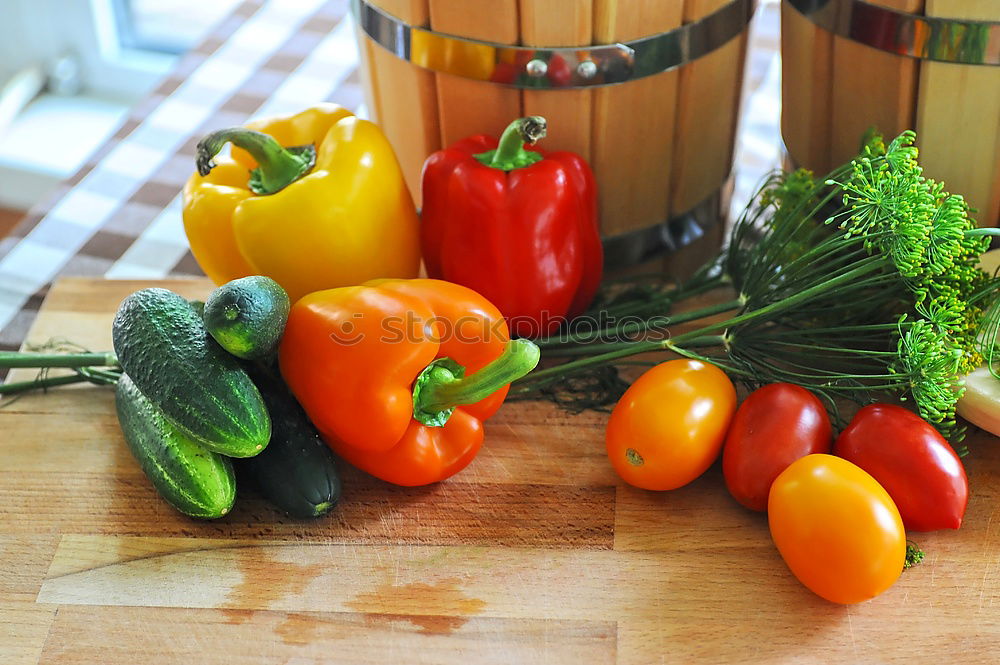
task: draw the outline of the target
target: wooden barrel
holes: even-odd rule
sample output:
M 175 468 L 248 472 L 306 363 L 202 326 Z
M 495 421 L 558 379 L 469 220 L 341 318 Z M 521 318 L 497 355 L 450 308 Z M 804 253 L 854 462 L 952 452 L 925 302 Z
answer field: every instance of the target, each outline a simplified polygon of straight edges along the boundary
M 948 190 L 962 195 L 976 209 L 979 225 L 997 226 L 1000 216 L 1000 0 L 824 0 L 785 0 L 782 9 L 783 106 L 782 135 L 792 161 L 822 174 L 855 156 L 864 133 L 872 126 L 891 138 L 906 129 L 915 129 L 925 175 L 945 182 Z
M 420 169 L 428 154 L 465 136 L 481 133 L 497 135 L 518 115 L 543 115 L 549 122 L 543 148 L 579 152 L 592 164 L 598 183 L 601 227 L 607 246 L 633 238 L 644 252 L 650 244 L 683 244 L 659 231 L 694 210 L 718 217 L 718 195 L 731 170 L 748 24 L 756 0 L 353 0 L 363 65 L 362 74 L 370 115 L 381 125 L 397 151 L 409 186 L 420 204 Z M 565 67 L 569 61 L 571 81 L 558 82 L 550 73 L 555 66 Z M 644 58 L 661 64 L 662 71 L 642 71 Z M 647 37 L 666 34 L 655 49 Z M 461 58 L 465 65 L 444 62 L 453 57 Z M 447 41 L 450 35 L 475 41 Z M 538 62 L 549 72 L 539 77 Z

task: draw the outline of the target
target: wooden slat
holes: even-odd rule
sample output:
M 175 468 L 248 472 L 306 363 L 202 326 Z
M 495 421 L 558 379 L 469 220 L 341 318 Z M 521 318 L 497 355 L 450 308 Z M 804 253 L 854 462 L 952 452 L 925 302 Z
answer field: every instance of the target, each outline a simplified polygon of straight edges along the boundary
M 256 544 L 253 548 L 206 545 L 198 550 L 152 555 L 45 580 L 38 597 L 41 602 L 69 605 L 112 605 L 301 612 L 357 612 L 398 615 L 441 615 L 576 621 L 640 620 L 656 614 L 662 602 L 699 597 L 699 604 L 684 603 L 687 615 L 706 619 L 727 602 L 739 608 L 740 600 L 727 587 L 746 590 L 757 584 L 745 576 L 745 566 L 732 566 L 728 573 L 719 570 L 730 563 L 711 555 L 710 547 L 685 556 L 685 542 L 675 538 L 673 546 L 657 551 L 632 552 L 572 550 L 500 549 L 485 547 L 382 547 L 375 545 Z M 782 612 L 781 598 L 796 605 L 815 604 L 791 578 L 788 582 L 753 594 L 770 598 L 772 612 Z M 726 548 L 756 569 L 757 551 L 773 557 L 773 550 L 763 546 L 744 550 Z M 57 557 L 74 557 L 70 540 L 62 542 Z M 567 585 L 571 585 L 573 602 L 566 602 Z M 345 570 L 366 572 L 345 576 Z M 753 600 L 743 595 L 744 607 Z
M 783 141 L 796 165 L 812 169 L 819 173 L 825 173 L 831 169 L 831 99 L 833 34 L 819 28 L 784 1 L 781 6 L 782 90 L 782 110 L 781 125 Z
M 962 194 L 970 204 L 980 210 L 976 216 L 981 226 L 995 226 L 1000 224 L 1000 67 L 963 65 L 928 61 L 921 64 L 919 91 L 916 119 L 922 163 L 928 176 L 945 182 L 950 192 Z M 998 20 L 998 7 L 996 0 L 926 0 L 926 14 L 973 20 Z
M 630 553 L 631 570 L 611 571 L 623 558 L 614 551 L 514 549 L 483 547 L 428 547 L 361 545 L 268 544 L 265 540 L 252 547 L 218 545 L 207 541 L 200 549 L 147 556 L 115 564 L 104 564 L 79 572 L 46 579 L 37 598 L 42 602 L 67 605 L 94 604 L 255 610 L 352 612 L 416 615 L 422 614 L 574 620 L 607 619 L 653 593 L 651 588 L 634 596 L 633 584 L 614 584 L 643 570 L 650 575 L 649 581 L 669 579 L 669 570 L 656 567 L 666 559 L 662 553 Z M 591 571 L 574 579 L 576 603 L 564 603 L 562 582 L 567 570 Z M 74 558 L 74 540 L 63 540 L 55 558 Z M 107 549 L 116 547 L 115 542 L 104 542 Z M 349 570 L 365 574 L 343 574 Z
M 673 551 L 680 550 L 693 552 L 708 547 L 720 547 L 730 550 L 773 550 L 766 518 L 741 509 L 734 509 L 735 502 L 727 492 L 715 492 L 710 489 L 725 484 L 717 465 L 695 482 L 676 491 L 667 493 L 649 492 L 626 486 L 617 489 L 616 508 L 615 551 L 627 552 Z M 705 525 L 702 517 L 707 511 L 718 516 L 710 525 Z M 673 534 L 673 538 L 666 540 L 661 536 L 666 532 Z
M 365 37 L 365 61 L 370 70 L 375 72 L 371 101 L 377 105 L 374 115 L 395 150 L 408 186 L 417 206 L 421 205 L 420 175 L 423 162 L 429 154 L 440 147 L 437 102 L 434 74 L 402 60 Z M 428 25 L 428 13 L 426 0 L 377 0 L 372 3 L 406 22 L 415 25 Z
M 517 90 L 492 83 L 437 73 L 436 80 L 441 146 L 447 146 L 467 136 L 479 134 L 498 136 L 510 122 L 521 115 L 521 101 Z M 438 32 L 494 42 L 514 44 L 518 43 L 518 21 L 517 0 L 492 0 L 488 2 L 470 2 L 466 0 L 429 0 L 431 27 Z M 465 55 L 475 58 L 477 47 L 471 47 Z M 487 57 L 489 53 L 480 53 L 480 57 Z
M 0 208 L 0 239 L 9 234 L 17 225 L 25 215 L 24 211 L 5 208 Z
M 43 646 L 58 610 L 57 606 L 37 603 L 32 599 L 9 598 L 0 593 L 0 661 L 6 665 L 38 665 Z
M 40 587 L 58 543 L 58 537 L 45 534 L 36 534 L 16 535 L 0 533 L 0 558 L 6 563 L 0 570 L 0 597 L 7 599 L 16 598 L 33 601 Z
M 920 535 L 921 543 L 933 543 L 936 553 L 873 601 L 848 608 L 829 604 L 803 590 L 784 567 L 776 551 L 763 544 L 747 548 L 726 544 L 712 550 L 710 537 L 699 536 L 705 547 L 692 550 L 679 534 L 663 531 L 668 550 L 637 552 L 494 550 L 487 548 L 400 548 L 273 545 L 233 548 L 208 546 L 199 550 L 144 558 L 46 580 L 38 599 L 63 604 L 65 612 L 75 605 L 153 606 L 162 610 L 151 616 L 192 627 L 212 623 L 205 608 L 224 608 L 217 621 L 227 625 L 258 622 L 262 610 L 280 613 L 360 613 L 372 615 L 372 625 L 354 640 L 367 643 L 373 628 L 391 622 L 419 626 L 430 618 L 544 620 L 567 622 L 619 622 L 618 663 L 649 663 L 668 655 L 677 662 L 718 663 L 776 659 L 860 662 L 902 662 L 922 655 L 946 653 L 952 640 L 961 639 L 964 654 L 989 649 L 1000 634 L 1000 623 L 990 608 L 1000 601 L 1000 569 L 977 563 L 984 552 L 954 546 L 949 534 Z M 87 644 L 82 634 L 61 636 L 57 625 L 49 644 Z M 224 625 L 203 633 L 205 643 L 226 643 Z M 969 588 L 962 583 L 974 570 L 979 573 Z M 968 621 L 956 626 L 956 611 Z M 670 509 L 669 493 L 663 497 L 665 511 Z M 393 649 L 402 636 L 381 647 Z M 887 640 L 887 630 L 899 638 Z
M 538 410 L 525 415 L 510 405 L 488 422 L 486 428 L 491 444 L 482 450 L 473 465 L 450 481 L 454 483 L 486 482 L 517 485 L 551 485 L 581 487 L 609 487 L 615 485 L 615 476 L 605 457 L 602 431 L 605 415 L 591 412 L 575 415 L 560 411 L 556 406 L 540 405 Z M 137 468 L 129 456 L 118 454 L 120 435 L 115 415 L 113 390 L 106 386 L 68 387 L 42 395 L 26 395 L 1 411 L 4 424 L 15 431 L 33 432 L 35 436 L 6 440 L 0 458 L 0 472 L 57 473 L 70 469 L 75 472 L 113 475 L 131 472 Z M 32 370 L 22 370 L 18 378 L 30 378 Z
M 835 166 L 848 161 L 857 155 L 862 137 L 870 127 L 875 127 L 889 140 L 904 130 L 915 128 L 915 104 L 920 61 L 878 50 L 835 35 L 832 50 L 833 65 L 832 74 L 831 164 Z M 910 13 L 922 13 L 925 0 L 875 0 L 871 3 Z
M 427 0 L 374 0 L 371 4 L 375 5 L 388 13 L 414 25 L 427 25 L 428 21 L 428 9 Z
M 379 87 L 376 81 L 378 72 L 374 65 L 373 49 L 378 47 L 362 33 L 360 26 L 355 23 L 354 27 L 359 57 L 359 75 L 362 82 L 362 88 L 367 110 L 367 115 L 369 119 L 377 124 L 381 124 L 381 102 L 379 98 Z
M 12 535 L 0 533 L 0 663 L 17 665 L 33 665 L 37 663 L 45 639 L 56 612 L 56 606 L 37 603 L 36 597 L 57 547 L 58 538 L 47 534 Z
M 594 91 L 592 154 L 593 165 L 600 187 L 599 195 L 601 226 L 604 235 L 614 235 L 660 223 L 668 219 L 675 113 L 677 103 L 678 71 L 674 70 L 620 85 L 605 87 Z M 630 40 L 674 28 L 681 25 L 683 2 L 656 0 L 594 0 L 594 43 L 607 43 Z
M 679 70 L 678 106 L 673 155 L 670 215 L 675 216 L 690 210 L 718 191 L 731 170 L 740 98 L 746 39 L 746 32 L 725 45 Z M 684 23 L 696 21 L 728 4 L 730 0 L 685 0 Z
M 339 664 L 362 665 L 446 665 L 530 663 L 585 663 L 603 665 L 614 663 L 616 632 L 612 622 L 539 621 L 473 617 L 380 615 L 357 613 L 226 612 L 215 610 L 166 610 L 159 608 L 112 607 L 66 607 L 60 611 L 45 649 L 43 662 L 55 665 L 92 665 L 96 663 L 141 662 L 151 665 L 210 662 L 231 665 Z M 206 654 L 205 645 L 211 645 L 211 654 Z
M 524 115 L 541 115 L 548 120 L 548 134 L 543 146 L 548 150 L 568 150 L 579 154 L 589 161 L 591 157 L 592 92 L 588 90 L 523 90 Z M 520 0 L 520 22 L 522 43 L 527 46 L 546 46 L 553 47 L 590 45 L 592 40 L 593 0 Z
M 484 448 L 471 466 L 448 482 L 473 484 L 483 482 L 517 485 L 550 485 L 576 487 L 609 487 L 615 485 L 615 476 L 605 457 L 602 428 L 606 415 L 597 413 L 568 414 L 551 405 L 539 405 L 538 409 L 526 414 L 512 406 L 507 407 L 486 424 L 490 445 Z M 21 437 L 4 441 L 4 455 L 0 457 L 0 472 L 59 473 L 69 469 L 79 473 L 117 475 L 136 471 L 135 464 L 127 454 L 119 454 L 120 434 L 115 416 L 113 391 L 106 387 L 66 387 L 43 395 L 26 395 L 2 410 L 3 422 L 13 430 L 34 433 L 34 438 Z M 27 379 L 31 370 L 23 370 Z
M 355 470 L 344 474 L 343 506 L 327 519 L 304 521 L 288 518 L 270 507 L 252 490 L 241 486 L 235 510 L 221 520 L 195 521 L 180 515 L 160 499 L 136 465 L 128 469 L 129 454 L 122 443 L 111 441 L 123 471 L 113 474 L 79 472 L 58 474 L 61 480 L 59 493 L 46 490 L 53 473 L 0 472 L 1 497 L 9 513 L 23 515 L 35 514 L 34 519 L 11 519 L 0 525 L 0 534 L 19 536 L 65 533 L 77 529 L 90 533 L 147 536 L 193 536 L 218 539 L 253 538 L 289 539 L 336 543 L 431 544 L 454 543 L 515 547 L 609 549 L 613 544 L 614 492 L 612 487 L 596 488 L 521 485 L 510 483 L 444 483 L 426 488 L 402 488 L 377 482 Z

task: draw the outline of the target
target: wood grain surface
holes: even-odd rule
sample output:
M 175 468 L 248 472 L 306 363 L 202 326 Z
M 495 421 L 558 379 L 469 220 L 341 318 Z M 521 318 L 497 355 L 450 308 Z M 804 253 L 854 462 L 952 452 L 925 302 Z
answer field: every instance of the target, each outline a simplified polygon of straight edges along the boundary
M 817 26 L 786 2 L 781 3 L 782 106 L 781 133 L 786 148 L 795 163 L 808 165 L 818 173 L 827 173 L 831 148 L 832 103 L 831 95 L 833 35 Z
M 526 89 L 522 91 L 524 114 L 544 116 L 548 122 L 548 130 L 544 145 L 548 151 L 568 150 L 575 152 L 591 163 L 592 91 L 587 89 L 577 90 L 536 90 Z M 592 43 L 593 23 L 593 0 L 520 0 L 519 6 L 521 43 L 526 46 L 555 47 L 588 45 Z
M 918 59 L 900 57 L 833 34 L 832 55 L 830 150 L 829 161 L 823 164 L 825 171 L 849 161 L 857 155 L 863 135 L 872 127 L 888 137 L 893 137 L 905 130 L 915 128 L 915 103 L 919 73 Z M 923 14 L 924 0 L 871 0 L 871 4 L 881 5 L 899 11 L 914 14 Z
M 130 456 L 118 430 L 110 389 L 84 386 L 25 396 L 0 409 L 0 664 L 31 663 L 398 664 L 405 663 L 997 663 L 1000 628 L 1000 450 L 994 437 L 973 433 L 967 461 L 973 496 L 961 531 L 911 535 L 928 557 L 880 598 L 855 606 L 833 606 L 810 593 L 791 576 L 770 541 L 765 517 L 745 511 L 727 495 L 718 465 L 686 488 L 662 494 L 637 490 L 618 482 L 603 453 L 604 413 L 567 414 L 546 403 L 509 403 L 488 423 L 485 449 L 469 468 L 446 482 L 426 488 L 396 488 L 345 467 L 343 504 L 329 517 L 315 521 L 292 520 L 272 510 L 253 491 L 240 486 L 236 510 L 221 521 L 201 522 L 180 516 L 159 499 Z M 93 349 L 109 348 L 111 315 L 123 297 L 148 282 L 63 279 L 51 290 L 28 340 L 35 343 L 66 336 Z M 157 282 L 188 297 L 205 297 L 207 281 Z
M 435 73 L 438 103 L 437 109 L 441 133 L 440 146 L 445 148 L 464 138 L 480 134 L 499 136 L 509 123 L 521 115 L 521 98 L 518 90 L 502 86 L 486 81 L 478 81 L 442 73 Z M 518 0 L 493 0 L 487 3 L 462 0 L 428 0 L 431 29 L 440 33 L 502 43 L 518 43 Z M 471 45 L 468 51 L 455 55 L 474 59 L 485 59 L 492 65 L 493 52 L 491 48 L 484 54 L 475 52 L 478 47 Z
M 981 226 L 1000 226 L 1000 68 L 989 66 L 963 66 L 950 63 L 926 62 L 921 65 L 919 82 L 920 92 L 916 113 L 916 127 L 927 176 L 946 182 L 951 190 L 962 194 L 978 212 L 975 216 Z M 967 20 L 996 21 L 1000 11 L 997 0 L 926 0 L 926 14 Z
M 433 72 L 412 66 L 378 45 L 370 38 L 359 33 L 359 49 L 361 66 L 369 80 L 363 84 L 369 100 L 369 111 L 374 121 L 379 124 L 391 141 L 402 169 L 405 180 L 418 209 L 422 202 L 420 179 L 421 167 L 427 156 L 441 147 L 436 80 Z M 426 25 L 429 21 L 427 0 L 375 0 L 374 5 L 412 25 Z M 392 139 L 407 136 L 405 141 Z
M 593 120 L 591 148 L 591 162 L 599 187 L 599 211 L 602 235 L 611 236 L 660 223 L 670 217 L 669 202 L 679 71 L 676 69 L 617 85 L 593 89 Z M 593 34 L 595 43 L 604 44 L 633 40 L 652 33 L 665 32 L 682 25 L 684 2 L 653 0 L 594 0 Z

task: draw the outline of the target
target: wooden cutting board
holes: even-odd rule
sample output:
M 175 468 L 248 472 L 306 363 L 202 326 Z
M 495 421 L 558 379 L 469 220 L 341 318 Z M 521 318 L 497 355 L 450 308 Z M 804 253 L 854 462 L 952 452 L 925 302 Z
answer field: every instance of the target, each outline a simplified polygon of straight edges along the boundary
M 333 515 L 316 521 L 297 521 L 278 514 L 250 491 L 241 490 L 235 511 L 222 521 L 202 522 L 181 517 L 156 496 L 122 442 L 109 389 L 84 386 L 21 397 L 0 412 L 0 664 L 28 663 L 295 663 L 518 663 L 997 663 L 1000 657 L 1000 449 L 995 438 L 973 433 L 967 462 L 973 493 L 965 524 L 959 531 L 912 535 L 928 556 L 885 594 L 860 606 L 834 606 L 813 595 L 792 577 L 772 545 L 764 516 L 742 510 L 727 494 L 717 466 L 687 488 L 667 493 L 643 492 L 618 483 L 603 453 L 604 413 L 570 415 L 543 403 L 508 404 L 488 425 L 485 449 L 468 469 L 445 483 L 418 489 L 395 488 L 344 467 L 343 503 Z M 53 287 L 31 332 L 30 342 L 65 337 L 93 349 L 110 348 L 110 319 L 121 298 L 149 282 L 64 279 Z M 210 287 L 205 281 L 156 282 L 190 297 L 205 297 Z

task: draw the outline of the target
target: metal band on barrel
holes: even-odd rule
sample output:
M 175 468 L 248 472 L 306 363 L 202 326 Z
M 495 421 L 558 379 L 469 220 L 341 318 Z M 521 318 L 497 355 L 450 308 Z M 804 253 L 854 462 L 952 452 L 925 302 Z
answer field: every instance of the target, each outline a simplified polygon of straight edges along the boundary
M 673 69 L 693 61 L 719 48 L 743 32 L 755 10 L 756 0 L 735 0 L 700 20 L 663 33 L 628 42 L 602 45 L 553 48 L 527 47 L 473 40 L 440 33 L 406 23 L 364 0 L 352 0 L 352 11 L 359 28 L 374 41 L 400 58 L 434 71 L 521 88 L 573 89 L 622 83 Z
M 1000 66 L 1000 21 L 976 21 L 914 15 L 860 0 L 785 0 L 814 24 L 835 34 L 886 52 L 921 59 L 953 63 Z

